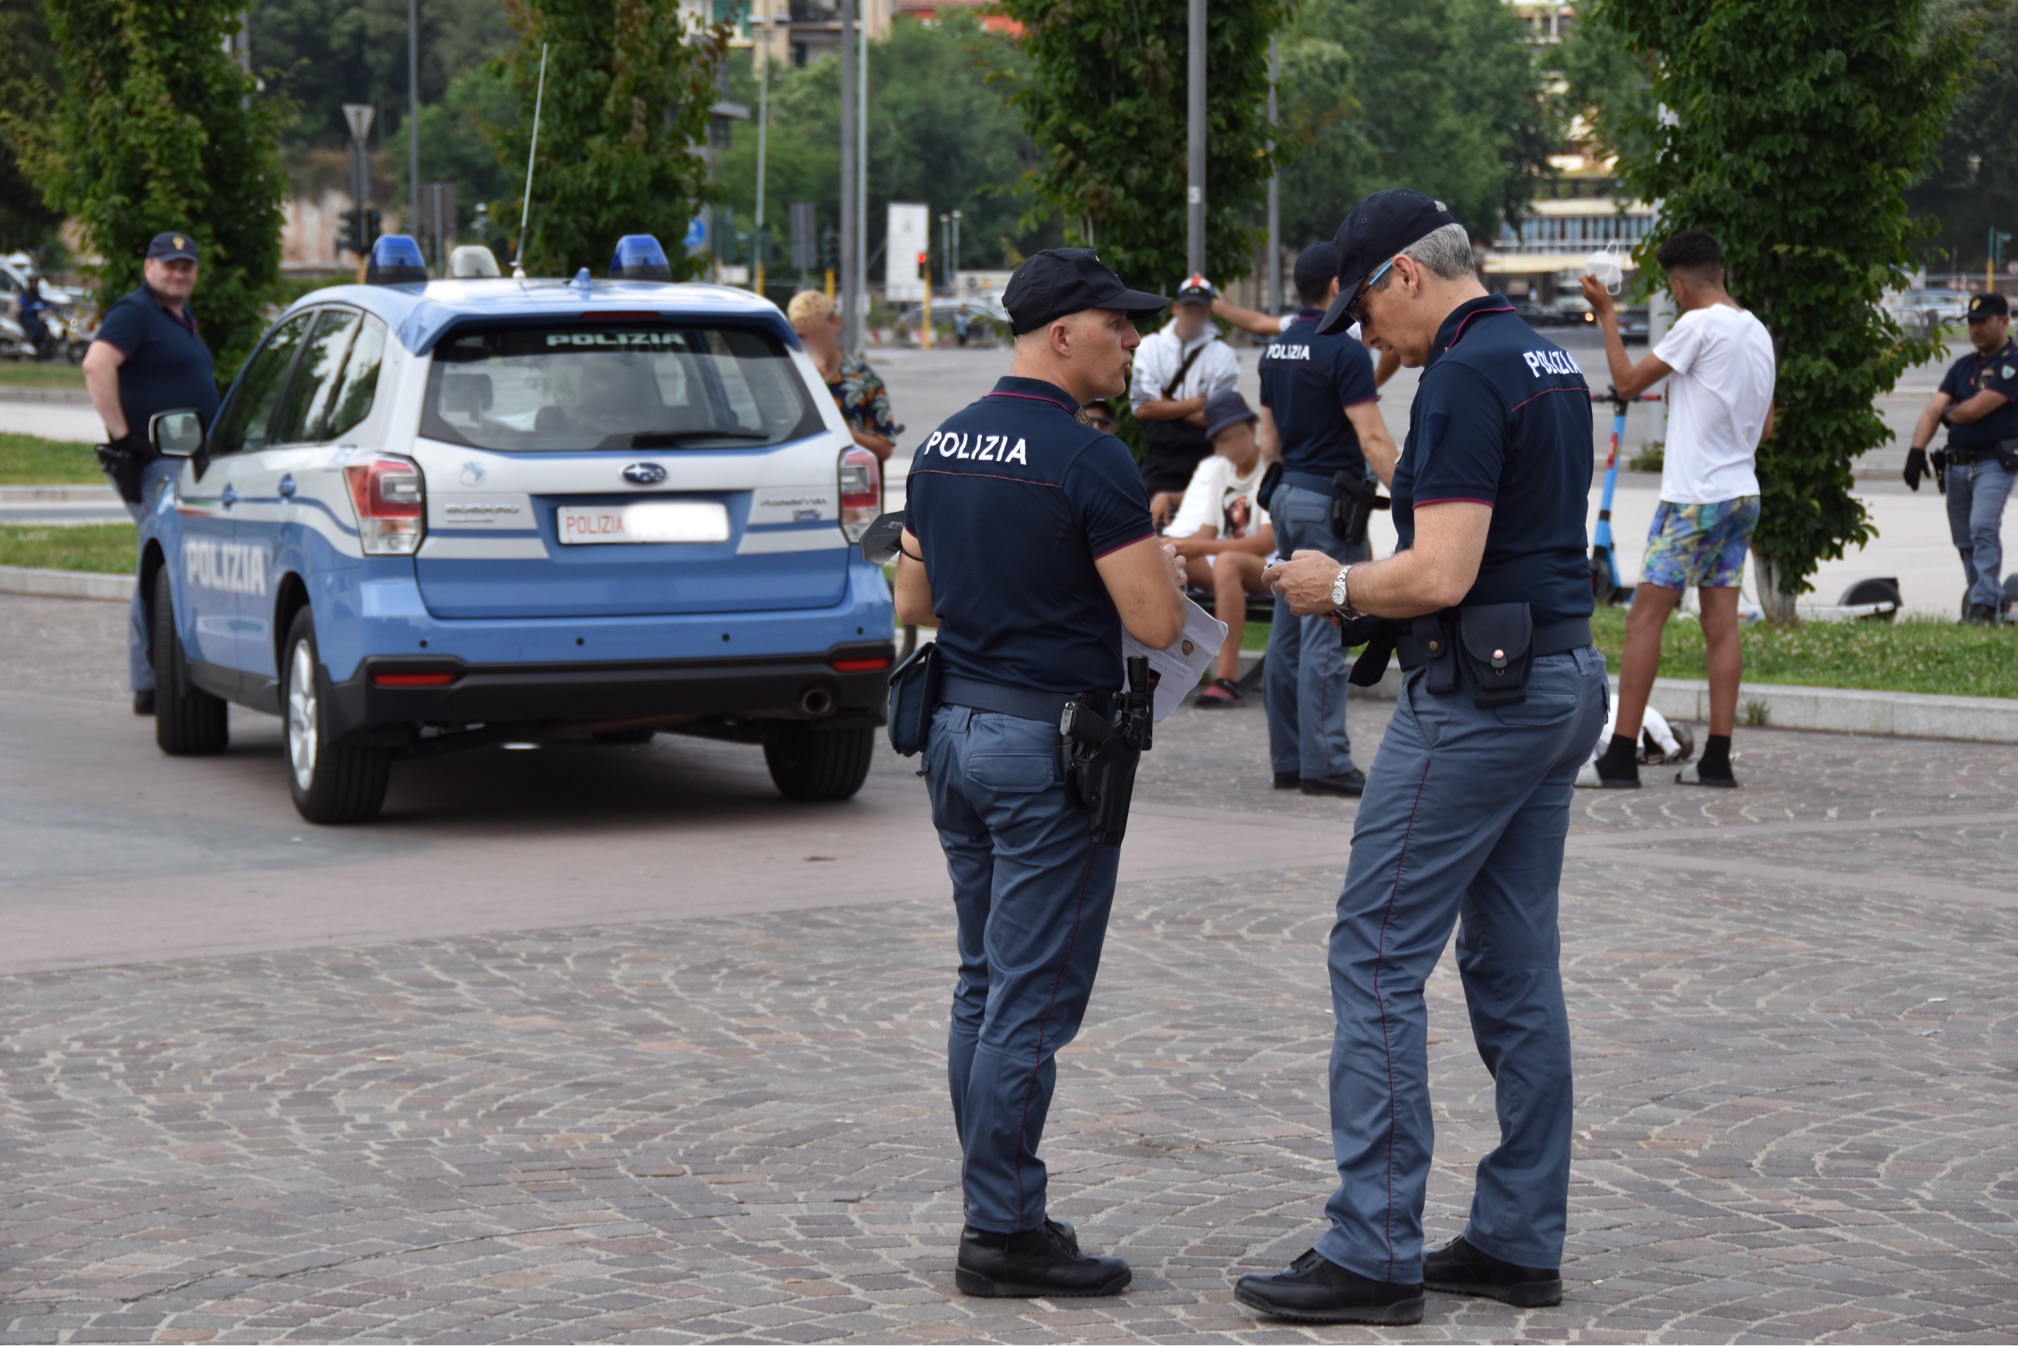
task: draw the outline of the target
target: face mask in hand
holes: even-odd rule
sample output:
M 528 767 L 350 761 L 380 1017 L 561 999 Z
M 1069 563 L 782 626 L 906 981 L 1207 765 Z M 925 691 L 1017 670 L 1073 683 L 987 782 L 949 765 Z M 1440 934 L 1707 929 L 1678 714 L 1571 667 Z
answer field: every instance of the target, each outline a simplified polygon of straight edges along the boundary
M 1600 249 L 1591 253 L 1587 259 L 1586 273 L 1598 281 L 1610 294 L 1618 295 L 1623 289 L 1623 269 L 1618 255 L 1607 249 Z

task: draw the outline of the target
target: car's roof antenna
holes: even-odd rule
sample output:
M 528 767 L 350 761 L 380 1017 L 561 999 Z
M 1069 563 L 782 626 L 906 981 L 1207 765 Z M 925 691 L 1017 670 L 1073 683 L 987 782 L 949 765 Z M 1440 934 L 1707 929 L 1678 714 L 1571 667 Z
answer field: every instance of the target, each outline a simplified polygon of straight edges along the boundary
M 527 224 L 529 220 L 530 198 L 543 100 L 544 74 L 547 57 L 547 44 L 543 43 L 541 60 L 536 93 L 535 115 L 532 132 L 524 197 L 522 204 L 522 222 L 512 269 L 513 278 L 522 280 L 527 277 L 522 264 L 525 247 Z

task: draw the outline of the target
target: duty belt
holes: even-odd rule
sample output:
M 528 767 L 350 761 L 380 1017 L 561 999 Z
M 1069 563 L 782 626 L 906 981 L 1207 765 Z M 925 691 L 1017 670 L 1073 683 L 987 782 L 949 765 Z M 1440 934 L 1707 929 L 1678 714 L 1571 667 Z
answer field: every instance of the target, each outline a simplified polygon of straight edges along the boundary
M 938 702 L 1009 715 L 1055 725 L 1059 723 L 1067 702 L 1077 702 L 1099 711 L 1111 705 L 1111 693 L 1050 693 L 945 672 L 940 681 Z
M 1590 645 L 1593 641 L 1589 618 L 1576 618 L 1533 629 L 1531 639 L 1531 651 L 1534 658 L 1563 653 Z M 1447 636 L 1439 635 L 1429 637 L 1427 644 L 1411 630 L 1405 628 L 1396 638 L 1395 649 L 1401 667 L 1406 671 L 1419 667 L 1440 657 L 1443 652 L 1430 647 Z

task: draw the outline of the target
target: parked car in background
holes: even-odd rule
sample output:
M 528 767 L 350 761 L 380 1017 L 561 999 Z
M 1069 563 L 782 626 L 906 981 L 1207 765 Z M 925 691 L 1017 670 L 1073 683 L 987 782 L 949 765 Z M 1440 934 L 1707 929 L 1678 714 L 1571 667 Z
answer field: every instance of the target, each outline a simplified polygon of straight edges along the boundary
M 1544 327 L 1561 325 L 1566 317 L 1557 309 L 1529 298 L 1514 298 L 1509 300 L 1520 317 L 1532 327 Z

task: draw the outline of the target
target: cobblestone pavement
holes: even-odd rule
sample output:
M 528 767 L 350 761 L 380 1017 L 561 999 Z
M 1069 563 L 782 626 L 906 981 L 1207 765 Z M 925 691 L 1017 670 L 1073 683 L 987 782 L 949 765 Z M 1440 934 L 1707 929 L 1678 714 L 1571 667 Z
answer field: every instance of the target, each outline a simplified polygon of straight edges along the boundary
M 2018 1128 L 2013 1128 L 2018 754 L 1970 745 L 1762 732 L 1740 734 L 1742 791 L 1580 795 L 1565 882 L 1565 958 L 1580 1078 L 1566 1303 L 1539 1311 L 1433 1295 L 1421 1328 L 1302 1330 L 1255 1320 L 1231 1302 L 1232 1275 L 1286 1263 L 1317 1235 L 1330 1169 L 1322 1090 L 1330 1027 L 1322 952 L 1340 872 L 1298 858 L 1348 825 L 1351 805 L 1269 790 L 1258 710 L 1185 714 L 1167 724 L 1139 789 L 1143 808 L 1166 818 L 1250 818 L 1281 833 L 1281 867 L 1125 883 L 1086 1032 L 1066 1054 L 1047 1144 L 1056 1212 L 1136 1266 L 1133 1289 L 1116 1301 L 969 1301 L 950 1285 L 959 1215 L 955 1150 L 941 1081 L 952 918 L 940 888 L 847 907 L 384 942 L 0 976 L 0 1340 L 1062 1340 L 1655 1339 L 1672 1341 L 2018 1339 Z M 1492 1142 L 1489 1081 L 1471 1048 L 1455 975 L 1446 966 L 1429 988 L 1439 1147 L 1427 1221 L 1433 1241 L 1460 1229 L 1470 1167 Z M 1355 702 L 1354 743 L 1368 761 L 1388 708 Z

